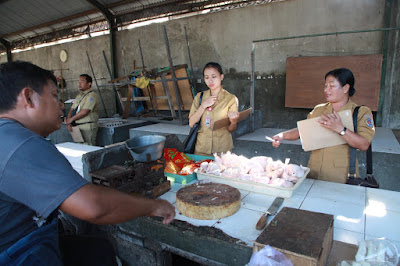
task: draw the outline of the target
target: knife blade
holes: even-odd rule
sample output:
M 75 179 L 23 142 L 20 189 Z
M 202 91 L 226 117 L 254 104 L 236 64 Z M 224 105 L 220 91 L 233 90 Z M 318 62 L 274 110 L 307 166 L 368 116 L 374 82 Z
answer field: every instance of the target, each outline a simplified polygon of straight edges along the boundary
M 276 197 L 272 204 L 271 205 L 266 212 L 266 213 L 261 216 L 256 225 L 256 229 L 258 230 L 262 230 L 266 225 L 266 223 L 268 215 L 275 215 L 277 211 L 283 202 L 284 200 L 284 198 L 280 197 Z

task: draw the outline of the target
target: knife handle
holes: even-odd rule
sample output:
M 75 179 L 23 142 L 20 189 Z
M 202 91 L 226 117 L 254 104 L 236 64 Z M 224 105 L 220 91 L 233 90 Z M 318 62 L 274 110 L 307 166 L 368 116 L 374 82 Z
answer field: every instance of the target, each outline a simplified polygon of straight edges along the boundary
M 266 212 L 265 214 L 261 216 L 256 225 L 256 230 L 262 230 L 266 225 L 266 223 L 268 215 Z

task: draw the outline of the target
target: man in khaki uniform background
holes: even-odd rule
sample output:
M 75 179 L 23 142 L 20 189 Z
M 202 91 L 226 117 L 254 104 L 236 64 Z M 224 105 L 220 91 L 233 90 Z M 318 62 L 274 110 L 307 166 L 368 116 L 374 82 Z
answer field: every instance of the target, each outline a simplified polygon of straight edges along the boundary
M 80 92 L 75 99 L 66 119 L 67 128 L 71 133 L 73 130 L 72 126 L 76 126 L 80 131 L 82 135 L 85 144 L 92 145 L 96 145 L 96 139 L 98 127 L 98 98 L 96 94 L 91 87 L 92 83 L 92 77 L 86 74 L 81 74 L 79 80 L 78 85 Z

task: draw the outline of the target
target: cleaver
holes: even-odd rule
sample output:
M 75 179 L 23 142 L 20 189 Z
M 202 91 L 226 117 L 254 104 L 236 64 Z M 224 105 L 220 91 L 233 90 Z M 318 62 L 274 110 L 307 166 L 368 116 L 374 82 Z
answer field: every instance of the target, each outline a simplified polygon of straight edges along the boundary
M 276 197 L 272 204 L 268 209 L 265 214 L 263 214 L 256 224 L 256 229 L 258 230 L 262 230 L 266 225 L 266 223 L 268 215 L 275 215 L 277 211 L 283 202 L 285 200 L 281 197 Z

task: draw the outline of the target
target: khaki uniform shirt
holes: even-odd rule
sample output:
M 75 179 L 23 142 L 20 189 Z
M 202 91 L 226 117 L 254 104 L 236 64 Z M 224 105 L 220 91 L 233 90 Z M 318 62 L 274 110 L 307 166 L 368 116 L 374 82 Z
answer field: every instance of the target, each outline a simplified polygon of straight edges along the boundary
M 227 127 L 212 131 L 211 128 L 214 122 L 220 119 L 228 117 L 228 112 L 233 111 L 238 111 L 238 101 L 235 95 L 231 94 L 222 88 L 218 95 L 217 100 L 210 112 L 208 107 L 202 115 L 195 150 L 195 154 L 206 155 L 230 151 L 233 149 L 233 143 L 232 136 Z M 189 118 L 196 112 L 199 107 L 199 102 L 201 93 L 198 93 L 194 99 L 189 115 Z M 210 96 L 210 90 L 206 90 L 203 95 L 202 101 L 207 100 Z
M 89 122 L 93 123 L 97 123 L 98 121 L 98 97 L 96 93 L 95 93 L 93 89 L 90 89 L 90 90 L 82 92 L 79 93 L 75 99 L 73 104 L 70 108 L 74 109 L 79 105 L 77 112 L 78 114 L 81 109 L 86 109 L 90 110 L 90 113 L 86 116 L 80 119 L 75 121 L 78 124 L 89 123 Z
M 307 177 L 321 180 L 342 183 L 346 183 L 347 177 L 349 172 L 350 158 L 350 147 L 348 144 L 336 145 L 338 146 L 329 147 L 312 151 L 310 157 L 308 165 L 310 169 L 310 173 Z M 371 110 L 365 106 L 361 106 L 358 113 L 357 129 L 357 133 L 366 139 L 370 144 L 375 133 L 374 123 Z M 318 117 L 324 114 L 329 114 L 333 113 L 333 109 L 331 103 L 324 103 L 316 106 L 308 115 L 307 119 Z M 350 100 L 349 102 L 338 111 L 349 110 L 355 111 L 354 110 L 357 105 Z M 357 166 L 357 176 L 359 176 L 358 165 Z

